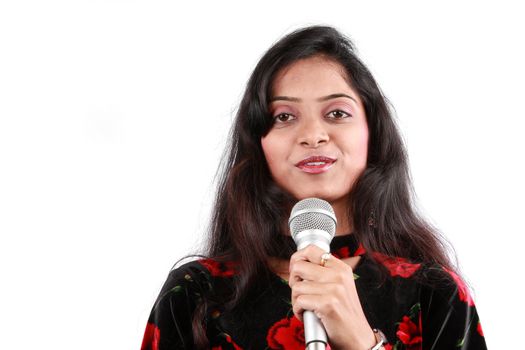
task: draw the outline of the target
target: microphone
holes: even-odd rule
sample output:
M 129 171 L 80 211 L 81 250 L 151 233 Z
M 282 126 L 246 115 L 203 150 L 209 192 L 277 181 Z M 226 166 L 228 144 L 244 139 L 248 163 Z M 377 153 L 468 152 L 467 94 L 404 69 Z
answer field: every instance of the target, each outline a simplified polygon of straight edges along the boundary
M 314 244 L 322 249 L 326 252 L 330 252 L 330 243 L 334 236 L 337 222 L 334 210 L 328 202 L 317 198 L 309 198 L 299 201 L 292 209 L 289 221 L 289 225 L 292 237 L 297 245 L 297 250 L 303 249 L 310 244 Z M 327 337 L 326 332 L 322 323 L 313 311 L 305 310 L 303 314 L 305 342 L 307 350 L 325 350 L 327 345 Z

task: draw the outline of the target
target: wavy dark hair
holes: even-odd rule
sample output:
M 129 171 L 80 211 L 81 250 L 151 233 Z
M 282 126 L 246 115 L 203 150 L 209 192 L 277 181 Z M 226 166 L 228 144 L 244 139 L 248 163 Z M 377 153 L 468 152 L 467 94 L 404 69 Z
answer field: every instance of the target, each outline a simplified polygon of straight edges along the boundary
M 269 105 L 273 80 L 282 69 L 299 60 L 316 56 L 322 56 L 340 64 L 346 72 L 348 83 L 358 93 L 364 106 L 369 130 L 369 138 L 367 166 L 352 188 L 348 205 L 349 222 L 353 223 L 353 233 L 367 250 L 429 264 L 439 264 L 451 269 L 455 269 L 448 254 L 449 246 L 436 229 L 417 212 L 405 148 L 387 101 L 370 72 L 357 56 L 352 42 L 332 26 L 312 26 L 296 30 L 280 39 L 262 56 L 249 79 L 230 134 L 230 141 L 219 170 L 218 185 L 204 255 L 220 262 L 238 261 L 238 272 L 233 279 L 233 288 L 224 307 L 231 311 L 248 300 L 251 292 L 258 289 L 270 272 L 268 263 L 269 257 L 289 258 L 296 248 L 282 231 L 295 199 L 278 187 L 272 179 L 261 145 L 261 138 L 268 133 L 272 126 Z M 203 324 L 207 308 L 214 300 L 204 300 L 193 315 L 193 336 L 196 348 L 206 348 L 208 344 Z

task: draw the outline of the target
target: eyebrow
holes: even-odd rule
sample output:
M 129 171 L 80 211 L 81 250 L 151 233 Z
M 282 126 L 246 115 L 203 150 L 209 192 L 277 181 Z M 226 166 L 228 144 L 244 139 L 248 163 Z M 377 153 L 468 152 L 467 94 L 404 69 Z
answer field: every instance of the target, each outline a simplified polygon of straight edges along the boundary
M 357 103 L 356 99 L 346 94 L 340 93 L 334 93 L 336 94 L 331 94 L 327 96 L 321 97 L 316 100 L 319 102 L 323 102 L 328 100 L 337 98 L 341 97 L 345 97 L 350 99 Z M 303 100 L 295 97 L 281 96 L 275 96 L 271 98 L 270 99 L 270 103 L 278 100 L 296 102 L 300 102 Z

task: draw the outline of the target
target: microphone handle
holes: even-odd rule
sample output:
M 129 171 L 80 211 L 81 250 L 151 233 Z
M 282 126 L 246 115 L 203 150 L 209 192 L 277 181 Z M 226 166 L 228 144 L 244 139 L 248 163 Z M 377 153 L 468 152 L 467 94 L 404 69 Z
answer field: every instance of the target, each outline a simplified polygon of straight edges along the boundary
M 328 343 L 327 338 L 326 331 L 322 323 L 313 311 L 305 310 L 303 313 L 304 332 L 306 348 L 308 350 L 325 350 Z M 298 233 L 293 237 L 297 245 L 297 250 L 303 249 L 310 244 L 314 244 L 326 252 L 330 252 L 330 242 L 332 239 L 332 235 L 323 230 L 317 229 L 310 229 Z
M 307 310 L 303 312 L 304 329 L 305 341 L 307 350 L 325 350 L 327 343 L 327 337 L 326 332 L 322 323 L 318 317 L 316 316 L 314 312 Z

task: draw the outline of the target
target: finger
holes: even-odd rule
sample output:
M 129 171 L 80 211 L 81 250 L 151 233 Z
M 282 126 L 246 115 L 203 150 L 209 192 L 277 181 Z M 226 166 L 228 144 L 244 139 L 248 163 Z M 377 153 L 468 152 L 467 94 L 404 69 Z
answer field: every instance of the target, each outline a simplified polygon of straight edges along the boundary
M 291 290 L 291 300 L 293 304 L 298 296 L 303 295 L 317 295 L 334 294 L 339 292 L 337 289 L 337 285 L 332 283 L 323 283 L 323 284 L 310 281 L 301 281 L 295 283 Z
M 339 266 L 346 265 L 345 263 L 333 255 L 329 255 L 329 258 L 325 262 L 324 266 L 321 266 L 322 257 L 326 252 L 320 248 L 314 245 L 310 245 L 293 254 L 290 259 L 289 270 L 291 271 L 294 265 L 300 262 L 305 261 L 312 263 L 322 267 L 329 268 L 336 268 Z
M 330 307 L 338 305 L 337 300 L 330 296 L 320 295 L 299 295 L 296 300 L 292 307 L 292 309 L 297 318 L 302 319 L 302 315 L 305 310 L 313 311 L 319 319 L 323 320 L 330 312 L 329 306 Z M 331 302 L 334 305 L 330 305 Z
M 320 295 L 326 292 L 326 285 L 310 281 L 301 281 L 295 283 L 291 289 L 292 303 L 297 296 L 304 294 L 316 295 Z
M 296 282 L 306 280 L 311 281 L 315 281 L 321 283 L 327 282 L 333 279 L 332 271 L 316 264 L 306 261 L 297 261 L 291 269 L 290 272 L 289 285 L 292 287 Z
M 322 254 L 327 252 L 312 243 L 306 247 L 296 252 L 291 256 L 290 261 L 290 265 L 292 265 L 298 261 L 309 261 L 318 264 L 320 263 Z

